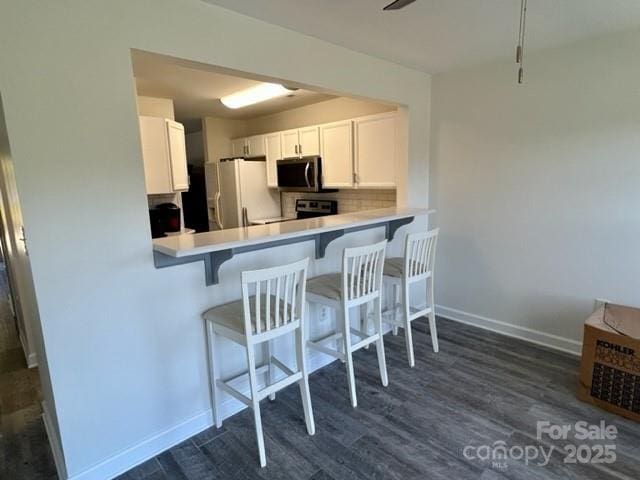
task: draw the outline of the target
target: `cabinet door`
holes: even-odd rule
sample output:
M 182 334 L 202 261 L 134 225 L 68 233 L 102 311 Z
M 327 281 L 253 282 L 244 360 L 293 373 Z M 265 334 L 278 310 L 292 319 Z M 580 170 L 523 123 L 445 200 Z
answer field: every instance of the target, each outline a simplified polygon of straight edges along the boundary
M 265 135 L 258 135 L 256 136 L 249 137 L 246 139 L 247 151 L 247 156 L 252 157 L 262 157 L 266 155 L 265 148 Z
M 231 151 L 232 157 L 245 157 L 247 149 L 246 148 L 246 138 L 240 138 L 239 139 L 235 139 L 231 141 Z
M 282 154 L 283 158 L 297 157 L 299 154 L 298 148 L 299 142 L 298 129 L 281 132 L 281 136 Z
M 168 146 L 171 169 L 172 185 L 174 191 L 187 191 L 189 188 L 189 184 L 186 153 L 185 134 L 183 125 L 177 122 L 166 119 L 166 123 L 168 135 Z
M 320 154 L 322 158 L 323 180 L 323 186 L 334 188 L 351 188 L 354 186 L 353 179 L 353 132 L 352 121 L 348 120 L 324 125 L 320 125 L 320 139 L 321 143 Z
M 166 126 L 164 118 L 145 116 L 139 116 L 141 139 L 145 178 L 146 193 L 150 195 L 155 194 L 168 194 L 173 192 Z
M 312 127 L 307 127 L 299 129 L 299 141 L 301 153 L 302 156 L 316 155 L 320 155 L 319 127 L 314 126 Z
M 269 187 L 278 187 L 277 176 L 277 160 L 282 159 L 281 138 L 281 134 L 278 132 L 271 134 L 265 135 L 265 141 L 267 176 L 267 183 Z
M 397 141 L 396 126 L 397 118 L 395 113 L 391 113 L 359 118 L 355 120 L 355 163 L 357 186 L 363 188 L 392 188 L 396 187 L 395 166 L 397 159 Z

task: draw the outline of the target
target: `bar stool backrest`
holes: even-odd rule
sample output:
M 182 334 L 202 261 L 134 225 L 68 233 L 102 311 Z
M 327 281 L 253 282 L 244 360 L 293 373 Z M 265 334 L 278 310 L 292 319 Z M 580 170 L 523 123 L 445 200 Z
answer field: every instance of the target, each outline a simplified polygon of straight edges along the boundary
M 309 258 L 289 264 L 266 269 L 242 272 L 241 280 L 242 284 L 243 305 L 245 328 L 245 333 L 258 335 L 269 332 L 275 336 L 278 329 L 285 327 L 295 321 L 303 321 L 304 315 L 307 273 Z
M 342 283 L 342 299 L 347 303 L 347 307 L 359 305 L 369 301 L 380 295 L 385 254 L 387 240 L 378 243 L 361 247 L 345 248 L 343 256 Z
M 434 268 L 437 240 L 440 229 L 435 229 L 427 232 L 412 233 L 407 235 L 406 239 L 404 261 L 404 270 L 406 279 L 418 280 L 426 277 L 432 274 Z

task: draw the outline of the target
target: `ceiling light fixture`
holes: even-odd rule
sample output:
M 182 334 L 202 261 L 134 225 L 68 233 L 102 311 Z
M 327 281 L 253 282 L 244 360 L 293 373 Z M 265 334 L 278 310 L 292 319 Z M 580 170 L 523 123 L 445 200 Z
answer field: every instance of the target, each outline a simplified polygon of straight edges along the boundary
M 220 98 L 220 100 L 227 108 L 236 109 L 244 107 L 279 97 L 285 96 L 291 94 L 294 90 L 288 89 L 279 84 L 271 83 L 262 83 L 255 86 Z

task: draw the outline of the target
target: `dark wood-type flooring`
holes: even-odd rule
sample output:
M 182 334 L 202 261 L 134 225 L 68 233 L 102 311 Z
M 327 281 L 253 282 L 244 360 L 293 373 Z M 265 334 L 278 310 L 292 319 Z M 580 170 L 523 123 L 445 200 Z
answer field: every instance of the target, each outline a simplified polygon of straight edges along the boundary
M 298 389 L 295 385 L 279 393 L 275 402 L 263 401 L 261 405 L 268 464 L 263 470 L 259 467 L 252 414 L 248 409 L 225 421 L 221 429 L 210 428 L 122 475 L 119 480 L 200 479 L 310 479 L 314 480 L 383 479 L 477 479 L 484 480 L 517 479 L 547 480 L 556 479 L 640 479 L 640 425 L 577 401 L 575 394 L 579 359 L 479 329 L 439 319 L 440 354 L 433 354 L 425 320 L 415 323 L 416 368 L 408 368 L 403 336 L 386 335 L 385 340 L 390 386 L 380 386 L 375 348 L 355 353 L 356 378 L 359 404 L 357 409 L 350 408 L 345 367 L 338 361 L 311 375 L 310 381 L 317 435 L 307 436 Z M 55 470 L 40 415 L 37 371 L 26 369 L 4 296 L 0 293 L 0 479 L 55 479 Z M 501 440 L 508 446 L 538 445 L 535 422 L 546 420 L 556 424 L 605 421 L 618 427 L 619 435 L 615 441 L 617 460 L 612 464 L 588 465 L 564 464 L 560 449 L 565 443 L 544 440 L 543 447 L 557 446 L 548 466 L 524 465 L 523 461 L 511 460 L 505 466 L 464 458 L 464 446 L 492 445 Z
M 42 419 L 40 382 L 37 368 L 28 370 L 10 308 L 6 275 L 4 264 L 0 264 L 0 480 L 57 479 L 56 471 Z

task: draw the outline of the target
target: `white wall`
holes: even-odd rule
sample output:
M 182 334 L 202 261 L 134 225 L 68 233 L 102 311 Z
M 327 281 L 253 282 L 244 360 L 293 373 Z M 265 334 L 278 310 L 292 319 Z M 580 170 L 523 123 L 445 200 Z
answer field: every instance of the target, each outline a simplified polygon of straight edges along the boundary
M 202 165 L 205 160 L 205 152 L 203 135 L 203 131 L 196 131 L 185 135 L 187 162 L 191 165 Z
M 2 223 L 3 249 L 6 264 L 19 326 L 19 334 L 29 368 L 38 366 L 44 408 L 51 413 L 47 419 L 51 428 L 51 435 L 59 440 L 55 402 L 44 345 L 37 301 L 28 251 L 30 232 L 26 227 L 23 233 L 24 224 L 15 173 L 15 166 L 8 134 L 2 98 L 0 96 L 0 215 Z
M 237 269 L 254 267 L 276 258 L 283 261 L 311 253 L 312 246 L 280 250 L 274 256 L 256 255 L 239 256 L 233 265 L 223 266 L 221 286 L 205 288 L 202 265 L 193 264 L 158 270 L 153 263 L 130 51 L 136 48 L 355 95 L 406 105 L 403 111 L 410 120 L 408 167 L 400 188 L 399 201 L 418 206 L 427 204 L 429 76 L 194 0 L 113 0 L 108 2 L 23 0 L 3 3 L 0 18 L 0 84 L 24 220 L 30 238 L 30 256 L 61 440 L 69 476 L 77 478 L 103 478 L 168 446 L 164 441 L 178 441 L 210 423 L 210 408 L 203 327 L 200 314 L 208 306 L 240 296 Z M 337 249 L 314 269 L 336 268 Z M 368 240 L 369 236 L 346 236 L 335 248 Z M 290 58 L 310 58 L 303 69 Z M 240 355 L 231 345 L 225 354 Z
M 174 104 L 172 99 L 168 98 L 163 98 L 144 96 L 137 96 L 136 99 L 137 102 L 138 114 L 142 116 L 148 116 L 166 118 L 173 120 L 175 120 Z
M 244 136 L 246 131 L 246 122 L 242 120 L 226 119 L 210 117 L 203 118 L 203 133 L 205 149 L 205 160 L 208 162 L 215 162 L 222 158 L 226 158 L 232 156 L 231 145 L 231 139 Z
M 528 53 L 524 86 L 516 86 L 516 69 L 512 62 L 497 63 L 433 77 L 431 181 L 432 206 L 437 209 L 436 222 L 442 229 L 437 266 L 437 303 L 446 308 L 442 313 L 515 333 L 563 348 L 578 350 L 583 324 L 597 297 L 629 304 L 640 305 L 640 157 L 640 49 L 640 33 L 632 33 L 535 54 Z M 469 316 L 464 312 L 508 323 L 504 326 Z M 528 332 L 517 327 L 529 328 L 547 335 Z
M 337 121 L 396 110 L 397 106 L 358 99 L 343 97 L 339 97 L 273 114 L 246 120 L 246 135 L 262 134 Z

